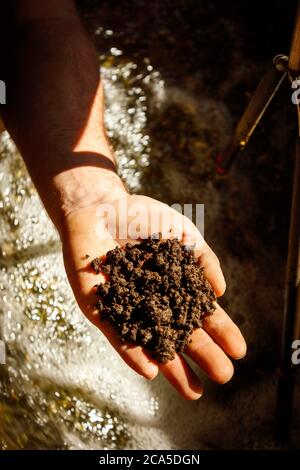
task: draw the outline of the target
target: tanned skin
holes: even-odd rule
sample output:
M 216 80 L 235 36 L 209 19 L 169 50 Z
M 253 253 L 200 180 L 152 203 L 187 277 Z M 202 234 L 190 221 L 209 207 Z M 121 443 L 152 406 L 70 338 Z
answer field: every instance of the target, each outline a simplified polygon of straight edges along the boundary
M 107 233 L 103 238 L 97 229 L 97 209 L 102 202 L 112 204 L 118 214 L 120 200 L 126 201 L 128 210 L 137 203 L 156 210 L 170 211 L 170 233 L 175 233 L 179 215 L 163 204 L 145 196 L 128 194 L 117 174 L 113 151 L 106 137 L 103 115 L 104 110 L 103 91 L 97 55 L 92 42 L 83 28 L 72 0 L 22 0 L 11 2 L 7 14 L 7 26 L 6 33 L 9 40 L 1 46 L 6 48 L 5 77 L 7 89 L 7 104 L 1 106 L 1 112 L 6 128 L 17 145 L 44 205 L 59 233 L 62 243 L 66 273 L 80 308 L 85 316 L 105 335 L 122 358 L 135 371 L 148 379 L 154 379 L 159 370 L 183 397 L 193 400 L 199 398 L 204 390 L 198 378 L 182 355 L 163 365 L 156 362 L 141 347 L 122 344 L 109 324 L 100 321 L 94 307 L 96 300 L 94 285 L 103 279 L 89 269 L 90 260 L 85 259 L 86 252 L 91 258 L 103 255 L 121 241 L 113 233 Z M 195 330 L 186 352 L 211 379 L 219 383 L 226 383 L 233 376 L 233 366 L 229 357 L 236 359 L 242 358 L 246 353 L 246 344 L 239 329 L 219 305 L 214 315 L 205 320 L 202 328 Z M 206 276 L 218 296 L 225 292 L 225 283 L 218 259 L 211 249 L 203 240 L 195 226 L 188 222 L 183 233 L 183 241 L 188 240 L 197 243 L 200 264 L 204 267 Z M 117 227 L 122 230 L 127 227 Z

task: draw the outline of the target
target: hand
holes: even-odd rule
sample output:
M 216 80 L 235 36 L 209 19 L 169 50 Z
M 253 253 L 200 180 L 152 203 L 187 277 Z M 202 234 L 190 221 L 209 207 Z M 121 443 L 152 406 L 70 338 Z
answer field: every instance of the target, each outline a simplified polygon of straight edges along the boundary
M 128 196 L 114 170 L 114 156 L 106 137 L 104 125 L 104 102 L 97 53 L 81 25 L 73 0 L 54 0 L 47 2 L 23 1 L 16 4 L 13 26 L 9 28 L 12 37 L 18 37 L 22 31 L 22 55 L 17 41 L 9 41 L 12 51 L 4 56 L 15 58 L 8 65 L 7 84 L 14 99 L 1 109 L 6 127 L 19 149 L 46 209 L 61 234 L 66 271 L 78 303 L 83 312 L 106 336 L 124 360 L 137 372 L 150 379 L 155 377 L 159 369 L 185 398 L 196 399 L 201 395 L 203 387 L 181 354 L 166 365 L 157 364 L 141 347 L 121 344 L 110 324 L 100 322 L 94 307 L 96 301 L 94 285 L 104 279 L 90 270 L 91 259 L 104 254 L 118 243 L 119 230 L 130 228 L 130 219 L 121 217 L 116 235 L 101 227 L 101 217 L 96 213 L 100 203 L 112 204 L 118 214 L 118 204 L 121 200 L 127 202 L 128 210 L 120 211 L 118 215 L 127 215 L 136 203 L 141 203 L 148 208 L 155 206 L 155 211 L 163 212 L 165 221 L 170 214 L 169 236 L 175 236 L 182 221 L 186 221 L 183 234 L 183 241 L 198 245 L 199 262 L 204 266 L 207 278 L 219 296 L 225 291 L 225 283 L 217 258 L 201 237 L 193 225 L 163 204 L 142 196 Z M 218 306 L 213 316 L 205 320 L 202 328 L 193 333 L 192 342 L 186 351 L 213 380 L 223 383 L 231 378 L 234 369 L 226 354 L 234 358 L 241 358 L 246 353 L 246 345 L 238 329 L 222 309 Z M 146 215 L 142 223 L 146 236 L 151 234 Z M 84 259 L 86 254 L 90 254 L 90 259 Z
M 151 380 L 156 377 L 159 369 L 180 394 L 187 399 L 197 399 L 203 394 L 203 388 L 198 378 L 181 354 L 176 356 L 174 360 L 164 364 L 157 363 L 142 347 L 121 342 L 110 323 L 100 322 L 98 313 L 94 307 L 97 300 L 94 285 L 105 281 L 101 274 L 95 274 L 90 266 L 91 260 L 102 255 L 119 244 L 124 245 L 127 240 L 120 240 L 120 231 L 132 230 L 135 209 L 142 206 L 142 220 L 140 236 L 148 236 L 153 232 L 147 216 L 150 212 L 150 207 L 157 214 L 162 214 L 170 219 L 168 227 L 164 227 L 171 237 L 178 235 L 178 227 L 183 224 L 183 232 L 179 235 L 183 242 L 190 244 L 195 243 L 200 264 L 204 267 L 206 277 L 219 297 L 225 290 L 225 282 L 217 257 L 204 241 L 197 229 L 190 221 L 164 204 L 144 196 L 129 195 L 118 187 L 117 192 L 111 191 L 98 201 L 81 208 L 75 209 L 65 216 L 61 232 L 65 266 L 68 278 L 79 306 L 88 319 L 102 331 L 125 362 L 139 374 Z M 184 353 L 191 357 L 210 378 L 219 383 L 224 383 L 231 379 L 233 372 L 233 365 L 228 356 L 240 360 L 246 353 L 246 344 L 238 328 L 221 307 L 217 306 L 215 313 L 204 320 L 203 327 L 194 331 L 192 335 L 192 341 Z M 106 208 L 111 206 L 117 217 L 116 226 L 105 227 L 106 220 L 101 210 L 104 203 Z

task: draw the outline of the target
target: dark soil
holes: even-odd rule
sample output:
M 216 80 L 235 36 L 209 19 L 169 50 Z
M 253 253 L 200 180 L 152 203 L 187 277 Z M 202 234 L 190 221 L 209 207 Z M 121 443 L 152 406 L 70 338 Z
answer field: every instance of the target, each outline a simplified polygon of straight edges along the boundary
M 96 273 L 102 272 L 106 274 L 108 278 L 104 284 L 97 285 L 97 293 L 100 297 L 97 306 L 101 320 L 108 320 L 113 324 L 122 340 L 135 343 L 148 349 L 152 356 L 160 362 L 164 363 L 175 358 L 175 353 L 183 352 L 190 340 L 191 334 L 195 328 L 201 327 L 203 318 L 214 312 L 216 296 L 203 274 L 203 269 L 196 263 L 194 251 L 184 246 L 177 240 L 165 240 L 149 238 L 137 244 L 127 243 L 124 249 L 116 248 L 107 253 L 105 260 L 97 258 L 92 261 L 92 265 Z

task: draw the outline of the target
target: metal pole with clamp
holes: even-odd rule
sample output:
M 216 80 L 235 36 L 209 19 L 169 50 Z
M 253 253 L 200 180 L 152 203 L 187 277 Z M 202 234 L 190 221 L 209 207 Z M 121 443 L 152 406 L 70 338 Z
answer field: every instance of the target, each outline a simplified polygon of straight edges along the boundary
M 292 414 L 294 381 L 295 381 L 295 365 L 292 361 L 293 345 L 294 341 L 300 339 L 300 104 L 296 104 L 298 124 L 294 170 L 289 235 L 288 250 L 284 296 L 284 305 L 281 358 L 280 357 L 277 402 L 277 415 L 276 438 L 283 444 L 288 442 L 290 434 Z M 239 153 L 245 147 L 254 131 L 287 75 L 292 82 L 300 79 L 300 0 L 298 5 L 295 24 L 289 58 L 283 55 L 277 55 L 273 60 L 273 64 L 265 74 L 257 87 L 226 148 L 216 159 L 216 174 L 226 176 Z

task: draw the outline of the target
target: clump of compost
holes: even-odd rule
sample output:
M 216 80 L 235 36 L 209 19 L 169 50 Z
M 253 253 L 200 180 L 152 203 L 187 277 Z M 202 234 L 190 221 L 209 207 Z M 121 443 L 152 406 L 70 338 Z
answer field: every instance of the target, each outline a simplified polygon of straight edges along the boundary
M 116 248 L 108 252 L 105 259 L 96 258 L 91 263 L 96 273 L 104 273 L 107 277 L 107 282 L 97 285 L 97 294 L 100 298 L 96 304 L 101 320 L 108 320 L 113 324 L 122 341 L 132 342 L 145 347 L 156 360 L 163 363 L 174 359 L 176 353 L 183 352 L 190 340 L 190 336 L 194 329 L 202 326 L 202 319 L 214 312 L 216 297 L 210 285 L 204 277 L 203 269 L 196 263 L 194 251 L 184 246 L 177 239 L 167 240 L 148 238 L 136 244 L 127 243 L 124 248 Z

